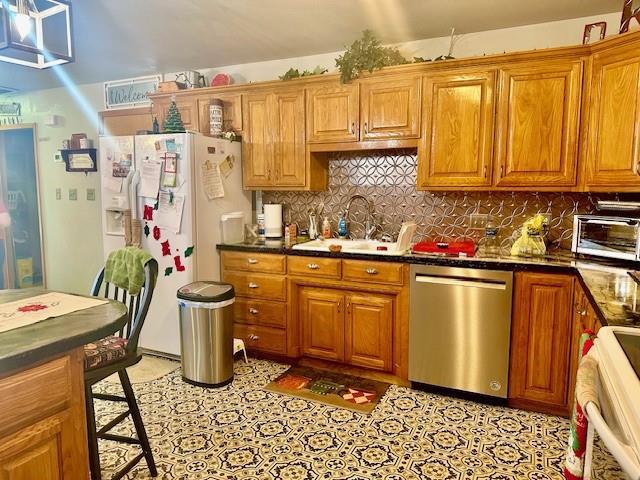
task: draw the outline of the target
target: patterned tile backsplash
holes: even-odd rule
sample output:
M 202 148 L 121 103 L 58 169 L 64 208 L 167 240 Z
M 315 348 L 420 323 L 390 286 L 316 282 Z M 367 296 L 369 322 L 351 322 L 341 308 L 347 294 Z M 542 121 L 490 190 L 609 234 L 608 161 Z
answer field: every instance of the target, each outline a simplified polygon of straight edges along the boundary
M 322 192 L 262 192 L 262 203 L 285 203 L 285 221 L 290 219 L 305 229 L 308 225 L 308 208 L 324 203 L 324 215 L 329 217 L 335 235 L 338 219 L 350 197 L 358 193 L 373 201 L 377 221 L 380 225 L 379 234 L 386 233 L 396 236 L 403 221 L 414 221 L 419 225 L 414 239 L 448 240 L 467 238 L 479 240 L 485 232 L 470 227 L 470 213 L 490 214 L 499 228 L 499 239 L 502 247 L 509 247 L 519 235 L 522 223 L 537 212 L 550 214 L 551 220 L 548 238 L 556 247 L 571 248 L 573 214 L 594 212 L 596 200 L 615 197 L 610 194 L 502 192 L 425 192 L 416 190 L 417 156 L 415 150 L 399 150 L 388 152 L 344 153 L 336 154 L 329 162 L 329 190 Z M 366 213 L 364 202 L 354 202 L 350 218 L 350 233 L 357 238 L 362 238 Z

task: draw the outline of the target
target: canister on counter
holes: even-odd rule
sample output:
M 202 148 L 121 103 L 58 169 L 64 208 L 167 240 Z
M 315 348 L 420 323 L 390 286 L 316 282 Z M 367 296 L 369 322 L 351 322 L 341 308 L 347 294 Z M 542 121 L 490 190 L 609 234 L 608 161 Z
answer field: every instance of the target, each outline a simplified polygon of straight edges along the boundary
M 215 136 L 222 135 L 223 131 L 223 104 L 222 100 L 218 99 L 213 99 L 210 101 L 209 110 L 210 135 Z

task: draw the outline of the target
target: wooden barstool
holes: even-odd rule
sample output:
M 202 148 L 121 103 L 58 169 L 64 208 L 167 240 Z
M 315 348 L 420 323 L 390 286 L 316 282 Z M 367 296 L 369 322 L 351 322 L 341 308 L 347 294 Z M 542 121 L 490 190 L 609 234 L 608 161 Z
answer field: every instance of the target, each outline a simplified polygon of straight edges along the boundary
M 128 291 L 114 286 L 104 280 L 104 267 L 94 281 L 91 294 L 121 301 L 127 306 L 129 313 L 129 320 L 125 327 L 114 335 L 85 346 L 85 394 L 88 436 L 91 476 L 92 480 L 101 480 L 101 472 L 98 448 L 98 439 L 103 439 L 141 446 L 141 451 L 111 478 L 115 480 L 122 478 L 144 457 L 152 476 L 157 477 L 157 470 L 148 439 L 134 393 L 126 369 L 140 361 L 142 357 L 138 349 L 138 339 L 148 311 L 157 279 L 158 265 L 153 258 L 145 266 L 145 280 L 141 290 L 136 296 L 130 295 Z M 128 403 L 128 408 L 97 431 L 94 409 L 94 399 Z M 124 393 L 124 397 L 117 395 L 94 393 L 91 386 L 114 373 L 118 374 Z M 126 419 L 130 414 L 136 430 L 137 438 L 109 433 L 112 428 Z

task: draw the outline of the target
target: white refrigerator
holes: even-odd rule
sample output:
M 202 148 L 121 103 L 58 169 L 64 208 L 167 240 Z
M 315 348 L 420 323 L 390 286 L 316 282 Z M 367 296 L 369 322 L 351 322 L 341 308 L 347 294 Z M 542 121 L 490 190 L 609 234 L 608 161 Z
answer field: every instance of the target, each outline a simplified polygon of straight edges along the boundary
M 180 355 L 178 311 L 176 293 L 179 288 L 195 280 L 219 280 L 220 268 L 216 244 L 221 242 L 220 218 L 222 214 L 241 211 L 244 215 L 246 224 L 251 222 L 252 208 L 251 193 L 242 189 L 241 144 L 194 133 L 181 133 L 122 137 L 100 137 L 100 164 L 104 254 L 106 259 L 111 251 L 124 246 L 123 212 L 129 205 L 131 196 L 126 177 L 130 170 L 138 171 L 141 178 L 137 188 L 136 213 L 142 224 L 142 248 L 150 252 L 159 263 L 158 279 L 150 308 L 141 333 L 139 344 L 144 349 L 171 355 Z M 144 196 L 154 190 L 154 185 L 158 186 L 158 197 Z M 161 164 L 161 172 L 158 180 L 157 164 Z M 218 173 L 212 174 L 208 171 L 213 168 Z

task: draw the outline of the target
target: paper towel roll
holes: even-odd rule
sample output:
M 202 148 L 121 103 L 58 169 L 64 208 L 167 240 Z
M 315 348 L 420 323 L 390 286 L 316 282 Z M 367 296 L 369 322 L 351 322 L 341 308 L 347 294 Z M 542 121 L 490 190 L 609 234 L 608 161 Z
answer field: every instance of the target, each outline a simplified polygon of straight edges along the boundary
M 264 204 L 265 226 L 265 236 L 268 238 L 278 238 L 282 237 L 282 204 Z

